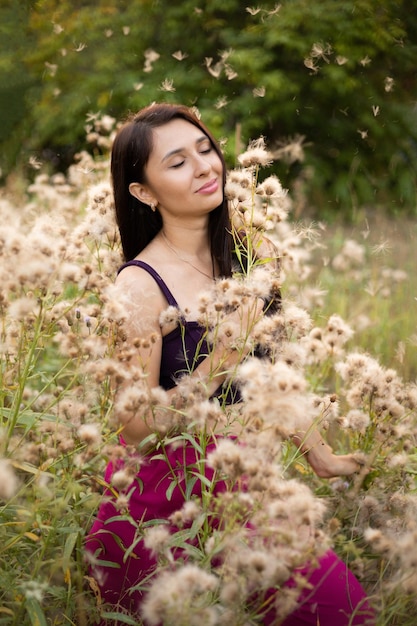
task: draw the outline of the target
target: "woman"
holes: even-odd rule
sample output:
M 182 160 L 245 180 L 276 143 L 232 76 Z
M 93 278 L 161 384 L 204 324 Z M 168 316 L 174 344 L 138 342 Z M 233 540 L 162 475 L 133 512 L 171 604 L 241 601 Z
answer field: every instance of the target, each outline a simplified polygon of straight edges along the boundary
M 126 511 L 119 511 L 110 487 L 88 539 L 92 575 L 96 578 L 104 601 L 140 619 L 143 596 L 156 564 L 155 553 L 143 542 L 143 528 L 157 520 L 167 520 L 183 506 L 185 499 L 202 496 L 202 481 L 194 481 L 185 489 L 184 467 L 194 467 L 199 461 L 195 445 L 166 445 L 152 446 L 154 432 L 164 432 L 164 419 L 169 420 L 168 411 L 180 413 L 185 401 L 178 392 L 180 379 L 203 385 L 207 397 L 220 397 L 233 369 L 244 359 L 248 349 L 245 345 L 239 350 L 221 338 L 212 346 L 206 340 L 205 329 L 196 321 L 201 304 L 200 293 L 213 287 L 214 279 L 232 275 L 233 245 L 228 208 L 224 196 L 225 166 L 222 154 L 214 139 L 192 110 L 180 105 L 155 104 L 134 115 L 119 131 L 112 150 L 112 175 L 117 219 L 126 262 L 119 272 L 116 283 L 125 304 L 126 323 L 124 327 L 127 343 L 138 347 L 128 365 L 143 372 L 149 389 L 165 389 L 163 404 L 167 407 L 134 412 L 118 407 L 124 442 L 144 451 L 138 472 L 126 490 L 129 495 Z M 269 624 L 339 626 L 365 623 L 372 615 L 360 584 L 330 550 L 307 576 L 313 590 L 302 594 L 295 610 L 283 623 L 270 611 L 259 623 Z M 357 470 L 356 464 L 350 456 L 335 456 L 314 430 L 302 443 L 312 467 L 321 476 L 347 475 Z M 264 301 L 254 298 L 240 302 L 229 315 L 230 321 L 237 324 L 249 336 L 254 322 L 263 316 Z M 161 325 L 161 316 L 168 306 L 187 313 L 186 318 Z M 224 481 L 213 480 L 215 472 L 205 465 L 205 478 L 213 482 L 212 497 L 226 488 Z M 207 456 L 215 447 L 216 419 L 205 428 L 212 433 L 204 450 Z M 113 468 L 109 468 L 106 479 L 111 483 Z M 185 556 L 179 548 L 173 558 Z M 300 435 L 294 440 L 301 445 Z

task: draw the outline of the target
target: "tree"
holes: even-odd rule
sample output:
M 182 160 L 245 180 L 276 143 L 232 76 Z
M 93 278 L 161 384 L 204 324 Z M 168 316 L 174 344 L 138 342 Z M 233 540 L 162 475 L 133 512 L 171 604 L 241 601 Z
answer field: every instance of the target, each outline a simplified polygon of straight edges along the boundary
M 348 209 L 363 203 L 391 202 L 393 208 L 416 205 L 415 191 L 417 126 L 414 109 L 416 94 L 414 61 L 417 51 L 417 16 L 409 12 L 404 0 L 363 0 L 284 0 L 281 5 L 266 0 L 257 8 L 244 7 L 238 0 L 171 1 L 163 0 L 43 0 L 32 6 L 28 31 L 37 44 L 24 49 L 23 59 L 33 85 L 28 93 L 30 100 L 30 133 L 25 150 L 39 152 L 44 159 L 52 159 L 63 166 L 83 144 L 85 119 L 89 113 L 105 112 L 118 118 L 154 100 L 178 101 L 197 106 L 217 135 L 228 139 L 226 154 L 232 164 L 240 135 L 244 143 L 263 134 L 273 150 L 283 146 L 289 138 L 304 137 L 304 163 L 282 160 L 274 168 L 289 188 L 301 175 L 310 200 L 320 207 Z

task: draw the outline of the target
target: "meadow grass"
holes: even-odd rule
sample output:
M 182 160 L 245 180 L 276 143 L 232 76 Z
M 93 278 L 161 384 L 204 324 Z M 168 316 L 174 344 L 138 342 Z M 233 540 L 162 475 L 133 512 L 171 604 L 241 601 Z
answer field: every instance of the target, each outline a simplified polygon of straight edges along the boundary
M 312 279 L 326 292 L 322 307 L 318 307 L 313 313 L 315 319 L 325 318 L 336 312 L 350 323 L 355 331 L 354 344 L 378 358 L 385 366 L 395 368 L 407 380 L 417 380 L 417 326 L 416 322 L 417 294 L 416 250 L 417 240 L 417 221 L 406 216 L 388 217 L 383 213 L 367 217 L 365 209 L 359 222 L 354 225 L 334 224 L 328 225 L 320 243 L 326 246 L 317 250 L 314 255 Z M 338 270 L 331 262 L 343 249 L 345 242 L 353 239 L 363 250 L 363 259 L 346 259 L 347 267 Z
M 405 218 L 388 219 L 381 214 L 354 225 L 293 223 L 285 217 L 291 201 L 281 194 L 271 234 L 281 254 L 284 273 L 284 315 L 278 314 L 275 327 L 259 331 L 259 342 L 269 346 L 276 341 L 275 366 L 253 362 L 240 374 L 243 382 L 254 395 L 247 405 L 247 421 L 259 410 L 259 421 L 245 441 L 261 469 L 282 485 L 283 503 L 276 497 L 271 503 L 287 531 L 286 538 L 267 546 L 269 561 L 284 551 L 283 544 L 297 545 L 297 520 L 284 516 L 285 509 L 303 510 L 325 545 L 329 541 L 361 579 L 377 609 L 379 626 L 415 626 L 417 587 L 416 413 L 417 401 L 416 313 L 417 282 L 415 266 L 416 225 Z M 112 285 L 121 257 L 109 185 L 107 162 L 82 153 L 66 177 L 40 175 L 23 194 L 21 182 L 10 187 L 0 205 L 1 346 L 0 518 L 0 625 L 93 624 L 101 609 L 97 586 L 86 566 L 83 543 L 101 498 L 104 468 L 109 460 L 129 461 L 127 451 L 118 446 L 112 379 L 126 376 L 128 353 L 116 355 L 115 344 L 123 340 L 123 312 L 112 294 Z M 285 440 L 304 408 L 326 432 L 337 452 L 354 452 L 361 464 L 361 472 L 349 479 L 322 480 L 313 474 L 299 450 Z M 211 535 L 202 512 L 193 527 L 202 547 L 189 553 L 199 567 L 210 574 L 210 589 L 199 602 L 206 612 L 187 615 L 164 624 L 201 623 L 202 615 L 214 620 L 221 603 L 213 585 L 222 572 L 213 575 L 207 553 L 209 543 L 216 550 L 225 538 Z M 227 536 L 241 537 L 243 520 L 252 514 L 246 502 L 221 502 Z M 251 504 L 260 524 L 265 523 L 259 503 L 271 489 L 264 477 L 256 476 L 262 487 L 253 487 Z M 235 612 L 235 625 L 255 622 L 241 605 Z M 139 623 L 119 613 L 112 623 Z M 264 435 L 263 426 L 275 428 L 276 440 Z M 233 559 L 229 558 L 227 576 L 233 578 Z M 125 494 L 120 487 L 119 506 L 126 506 Z M 242 584 L 250 582 L 254 572 L 246 571 Z M 217 464 L 227 469 L 219 449 Z M 171 541 L 186 541 L 180 531 Z

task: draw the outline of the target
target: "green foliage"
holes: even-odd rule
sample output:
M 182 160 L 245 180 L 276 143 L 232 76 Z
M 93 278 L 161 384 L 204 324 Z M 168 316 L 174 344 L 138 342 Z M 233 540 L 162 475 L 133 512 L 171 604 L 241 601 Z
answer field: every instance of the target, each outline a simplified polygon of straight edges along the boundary
M 0 8 L 5 39 L 0 55 L 1 90 L 0 106 L 7 123 L 0 138 L 5 148 L 2 166 L 8 171 L 13 164 L 12 156 L 23 146 L 23 157 L 34 153 L 62 168 L 84 144 L 84 125 L 88 113 L 107 113 L 118 118 L 155 100 L 178 101 L 197 106 L 218 136 L 230 139 L 227 154 L 231 165 L 235 162 L 235 126 L 239 125 L 244 143 L 264 134 L 271 147 L 296 135 L 305 136 L 305 163 L 281 163 L 276 172 L 289 187 L 301 173 L 311 202 L 322 211 L 335 211 L 389 200 L 393 209 L 416 206 L 415 188 L 417 123 L 412 112 L 416 95 L 415 72 L 417 17 L 407 9 L 405 0 L 382 0 L 376 8 L 374 0 L 321 1 L 287 0 L 277 6 L 276 1 L 265 0 L 255 9 L 247 8 L 235 0 L 216 2 L 174 2 L 142 0 L 89 0 L 74 3 L 67 0 L 18 3 L 10 0 L 9 8 Z M 149 57 L 151 49 L 160 56 Z

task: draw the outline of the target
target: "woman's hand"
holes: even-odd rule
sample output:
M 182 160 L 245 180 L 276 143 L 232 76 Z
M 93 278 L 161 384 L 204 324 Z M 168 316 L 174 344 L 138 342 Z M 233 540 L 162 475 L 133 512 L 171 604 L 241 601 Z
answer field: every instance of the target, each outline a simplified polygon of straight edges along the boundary
M 330 446 L 324 442 L 318 431 L 313 431 L 307 436 L 303 436 L 298 434 L 293 437 L 293 441 L 305 455 L 314 472 L 321 478 L 330 478 L 338 476 L 348 476 L 359 471 L 361 467 L 352 454 L 344 455 L 338 455 L 334 454 Z

